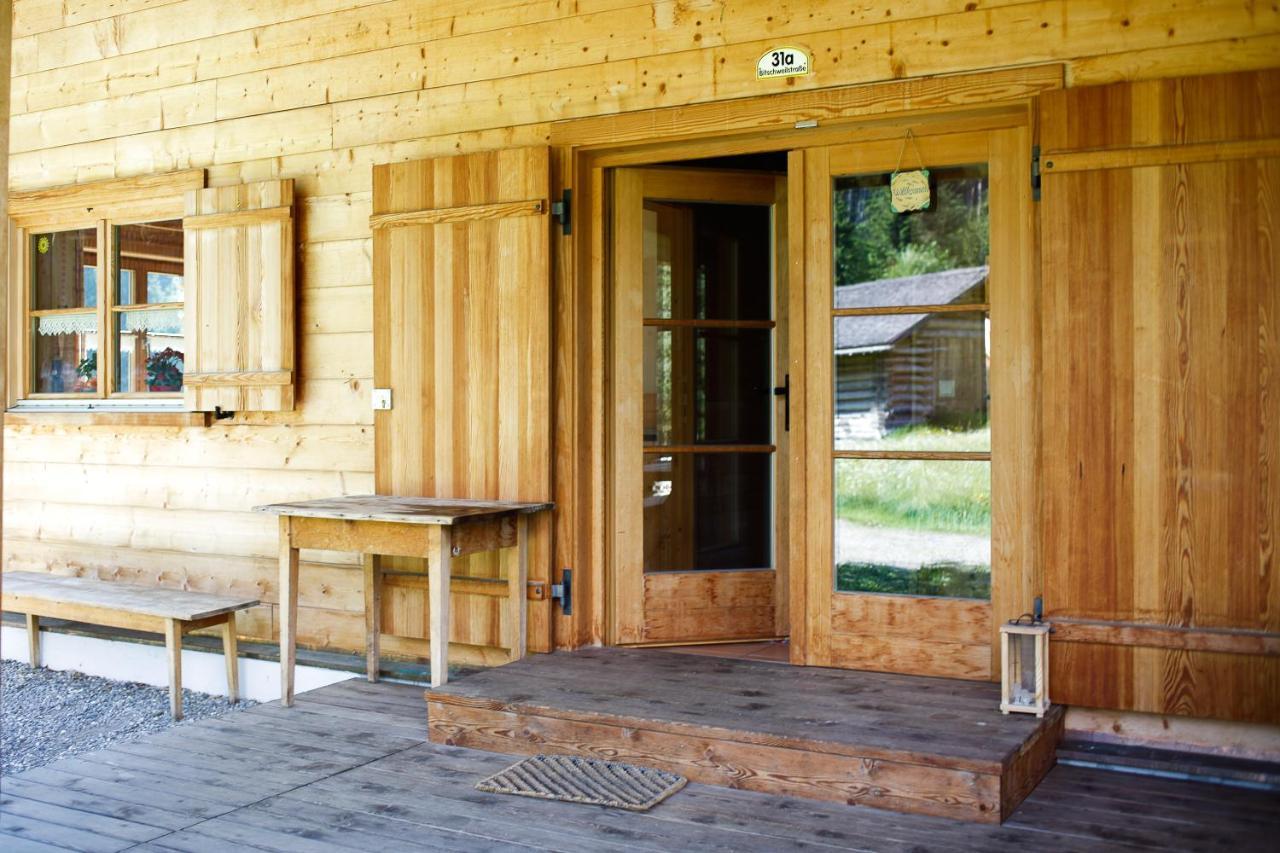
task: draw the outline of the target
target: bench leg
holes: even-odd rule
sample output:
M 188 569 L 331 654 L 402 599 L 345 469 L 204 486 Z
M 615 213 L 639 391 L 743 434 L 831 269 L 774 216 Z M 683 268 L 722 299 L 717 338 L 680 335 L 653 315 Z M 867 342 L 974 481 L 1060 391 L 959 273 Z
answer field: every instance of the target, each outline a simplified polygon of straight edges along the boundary
M 32 614 L 26 614 L 26 625 L 28 637 L 29 654 L 30 664 L 32 668 L 38 668 L 40 665 L 40 648 L 39 625 L 39 617 Z
M 430 671 L 431 687 L 443 686 L 448 681 L 448 670 L 449 606 L 449 598 L 451 563 L 451 531 L 449 526 L 432 526 L 429 540 L 428 571 L 429 626 L 430 650 Z
M 381 565 L 379 555 L 363 554 L 366 639 L 365 643 L 367 678 L 370 682 L 378 682 L 380 667 L 381 601 Z
M 183 715 L 182 710 L 181 664 L 182 644 L 182 625 L 180 621 L 175 619 L 167 619 L 165 625 L 165 635 L 168 657 L 170 702 L 171 714 L 174 720 L 181 720 Z
M 238 702 L 238 644 L 235 612 L 229 612 L 222 627 L 223 637 L 223 648 L 226 667 L 227 686 L 229 700 L 233 703 Z

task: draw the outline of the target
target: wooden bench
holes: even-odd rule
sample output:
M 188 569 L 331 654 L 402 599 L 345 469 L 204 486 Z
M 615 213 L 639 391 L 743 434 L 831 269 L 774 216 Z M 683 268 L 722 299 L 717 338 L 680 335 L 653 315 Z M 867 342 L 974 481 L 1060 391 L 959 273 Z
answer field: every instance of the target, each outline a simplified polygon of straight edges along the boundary
M 29 641 L 30 664 L 34 667 L 40 666 L 39 618 L 46 617 L 164 634 L 168 654 L 171 713 L 174 719 L 182 719 L 181 655 L 183 635 L 198 629 L 221 625 L 229 696 L 232 701 L 238 700 L 237 639 L 235 621 L 235 612 L 257 605 L 257 599 L 202 593 L 32 572 L 5 572 L 0 579 L 3 610 L 25 614 Z

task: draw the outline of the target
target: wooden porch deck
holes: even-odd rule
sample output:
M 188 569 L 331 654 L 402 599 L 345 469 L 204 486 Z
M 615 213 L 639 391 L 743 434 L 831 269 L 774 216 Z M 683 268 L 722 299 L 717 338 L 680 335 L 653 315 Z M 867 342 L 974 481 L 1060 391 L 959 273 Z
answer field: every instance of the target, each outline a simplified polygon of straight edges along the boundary
M 222 851 L 233 850 L 326 851 L 517 850 L 612 851 L 643 850 L 1047 850 L 1067 851 L 1133 849 L 1250 851 L 1270 849 L 1280 825 L 1280 806 L 1274 794 L 1058 766 L 1002 827 L 692 784 L 646 814 L 479 793 L 473 783 L 513 761 L 510 756 L 427 743 L 421 687 L 353 680 L 300 695 L 291 710 L 272 703 L 219 719 L 206 720 L 0 779 L 0 848 L 9 851 Z

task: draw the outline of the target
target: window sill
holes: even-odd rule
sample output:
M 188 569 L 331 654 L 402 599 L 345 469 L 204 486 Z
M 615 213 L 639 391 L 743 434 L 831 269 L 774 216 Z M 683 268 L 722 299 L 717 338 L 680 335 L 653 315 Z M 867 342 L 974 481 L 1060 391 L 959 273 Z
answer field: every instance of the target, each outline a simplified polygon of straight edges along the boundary
M 96 403 L 89 405 L 42 405 L 40 401 L 19 401 L 16 406 L 5 411 L 3 417 L 5 426 L 48 425 L 59 424 L 80 426 L 84 425 L 131 426 L 209 426 L 209 414 L 205 412 L 193 412 L 171 407 L 110 404 Z

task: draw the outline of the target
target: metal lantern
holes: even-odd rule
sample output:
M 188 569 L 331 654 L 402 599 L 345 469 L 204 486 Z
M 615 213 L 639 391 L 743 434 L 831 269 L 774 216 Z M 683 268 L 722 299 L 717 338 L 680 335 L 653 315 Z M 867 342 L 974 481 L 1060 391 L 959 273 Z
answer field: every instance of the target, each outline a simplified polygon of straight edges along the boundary
M 1040 621 L 1025 622 L 1015 620 L 1001 626 L 1002 678 L 1002 692 L 1001 711 L 1006 714 L 1012 712 L 1033 713 L 1042 718 L 1050 706 L 1048 690 L 1049 673 L 1048 666 L 1048 648 L 1051 626 Z

